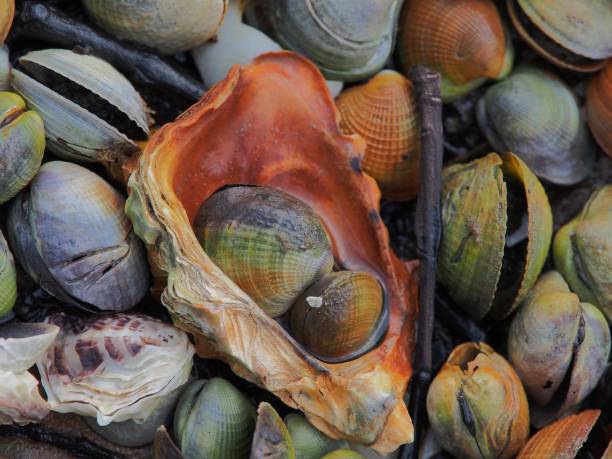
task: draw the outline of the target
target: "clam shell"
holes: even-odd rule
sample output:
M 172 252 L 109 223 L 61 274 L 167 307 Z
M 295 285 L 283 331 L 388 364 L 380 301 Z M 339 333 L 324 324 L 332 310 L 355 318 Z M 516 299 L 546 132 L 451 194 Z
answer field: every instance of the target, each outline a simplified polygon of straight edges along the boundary
M 535 68 L 523 67 L 518 69 L 508 78 L 490 87 L 477 104 L 477 121 L 492 146 L 499 151 L 512 151 L 523 159 L 535 174 L 555 184 L 566 185 L 576 184 L 587 177 L 595 161 L 596 150 L 576 101 L 570 89 L 554 76 Z
M 13 20 L 15 9 L 15 4 L 14 0 L 0 0 L 0 46 L 2 45 L 8 34 L 10 30 Z
M 227 0 L 151 0 L 126 1 L 122 0 L 82 0 L 82 4 L 89 15 L 99 26 L 119 38 L 155 48 L 164 54 L 172 54 L 190 49 L 204 42 L 214 36 L 222 22 L 225 14 Z
M 295 413 L 285 416 L 285 422 L 293 443 L 295 451 L 296 459 L 318 459 L 330 452 L 338 448 L 345 446 L 345 442 L 335 440 L 330 438 L 310 424 L 304 416 Z
M 521 450 L 516 459 L 573 459 L 586 441 L 589 434 L 600 414 L 600 410 L 587 410 L 577 414 L 568 416 L 544 428 L 531 437 L 527 443 Z M 608 457 L 604 455 L 602 459 Z
M 586 94 L 586 111 L 587 119 L 593 135 L 601 147 L 608 155 L 612 157 L 612 129 L 609 128 L 612 124 L 612 59 L 608 59 L 603 69 L 591 79 L 587 85 Z
M 0 91 L 9 91 L 11 86 L 11 67 L 9 59 L 9 49 L 5 46 L 0 46 Z
M 327 454 L 320 459 L 366 459 L 358 452 L 353 450 L 347 449 L 338 449 Z
M 121 314 L 83 319 L 56 314 L 49 317 L 47 321 L 60 327 L 60 332 L 45 356 L 36 363 L 52 410 L 63 413 L 72 412 L 87 416 L 96 416 L 98 424 L 102 426 L 131 419 L 142 423 L 163 401 L 163 397 L 186 382 L 190 374 L 194 350 L 186 334 L 165 323 L 146 316 Z
M 16 273 L 13 255 L 12 254 L 9 249 L 3 234 L 0 231 L 0 318 L 6 315 L 13 307 L 15 303 L 17 295 Z
M 441 85 L 441 92 L 443 100 L 447 101 L 465 94 L 489 78 L 497 79 L 505 77 L 510 71 L 513 61 L 513 51 L 512 44 L 504 28 L 501 18 L 492 0 L 407 0 L 404 5 L 399 23 L 398 44 L 398 53 L 402 67 L 407 71 L 411 65 L 421 64 L 440 72 L 442 78 Z
M 412 83 L 397 72 L 385 70 L 379 73 L 366 84 L 352 87 L 342 92 L 336 100 L 336 104 L 341 115 L 340 127 L 346 134 L 359 134 L 367 143 L 365 155 L 361 165 L 364 171 L 375 179 L 380 187 L 383 197 L 390 199 L 403 200 L 415 198 L 419 188 L 420 154 L 420 131 L 416 104 L 412 90 Z
M 268 402 L 261 402 L 257 410 L 258 414 L 250 455 L 250 459 L 268 458 L 271 459 L 295 459 L 296 456 L 292 440 L 287 427 L 274 408 Z

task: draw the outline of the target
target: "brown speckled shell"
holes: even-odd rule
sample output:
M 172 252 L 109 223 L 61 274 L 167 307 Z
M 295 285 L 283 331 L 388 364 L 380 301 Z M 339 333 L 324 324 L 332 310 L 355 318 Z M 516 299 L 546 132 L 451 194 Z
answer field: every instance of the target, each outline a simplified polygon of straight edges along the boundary
M 586 91 L 586 110 L 588 123 L 592 133 L 600 146 L 612 158 L 612 58 L 607 60 L 604 68 L 589 81 Z

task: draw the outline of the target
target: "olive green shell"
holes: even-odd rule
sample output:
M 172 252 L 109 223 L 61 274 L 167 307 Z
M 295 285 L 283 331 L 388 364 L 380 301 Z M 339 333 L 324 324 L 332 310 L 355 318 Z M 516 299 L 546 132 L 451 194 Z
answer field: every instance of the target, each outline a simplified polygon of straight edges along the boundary
M 608 185 L 595 191 L 578 215 L 558 231 L 554 238 L 553 251 L 555 266 L 564 277 L 572 290 L 584 301 L 599 307 L 612 323 L 612 240 L 610 236 L 612 232 L 612 185 Z
M 296 459 L 318 459 L 330 452 L 338 448 L 345 446 L 347 442 L 335 440 L 330 438 L 310 424 L 306 418 L 302 415 L 293 413 L 285 416 L 285 422 L 292 439 L 296 455 Z
M 205 252 L 219 268 L 272 317 L 279 316 L 288 310 L 305 288 L 330 271 L 333 265 L 333 256 L 329 239 L 321 221 L 311 208 L 291 196 L 272 188 L 239 186 L 225 189 L 216 193 L 201 206 L 195 218 L 194 231 Z
M 493 153 L 466 164 L 451 165 L 443 170 L 442 207 L 442 236 L 438 260 L 438 272 L 440 280 L 456 303 L 476 318 L 480 319 L 489 313 L 496 318 L 503 318 L 515 309 L 536 281 L 547 257 L 552 231 L 552 216 L 548 199 L 541 184 L 520 158 L 510 152 L 503 155 Z M 506 238 L 509 233 L 509 203 L 524 202 L 527 231 L 527 242 L 521 246 L 523 251 L 507 246 Z M 520 257 L 520 272 L 510 265 L 506 256 L 514 250 Z M 512 220 L 520 216 L 512 214 Z
M 556 184 L 565 185 L 575 184 L 586 178 L 593 166 L 596 154 L 596 146 L 589 132 L 576 100 L 570 89 L 554 75 L 532 67 L 519 67 L 510 77 L 488 88 L 485 94 L 479 101 L 477 107 L 477 119 L 479 126 L 493 147 L 498 151 L 511 151 L 520 157 L 537 176 Z
M 268 402 L 261 402 L 257 410 L 258 416 L 250 454 L 250 459 L 257 459 L 261 458 L 272 459 L 295 459 L 295 451 L 291 437 L 287 427 L 274 408 Z
M 0 234 L 0 318 L 8 313 L 15 304 L 17 291 L 16 290 L 16 271 L 13 257 L 9 249 L 6 241 L 1 231 Z
M 322 459 L 366 459 L 361 454 L 356 451 L 348 449 L 339 449 L 325 455 Z
M 26 110 L 25 102 L 19 95 L 8 92 L 0 92 L 0 205 L 13 197 L 32 180 L 39 168 L 42 160 L 45 147 L 45 133 L 42 118 L 35 112 Z
M 199 380 L 189 384 L 180 398 L 175 412 L 174 423 L 174 432 L 175 438 L 183 454 L 186 459 L 233 459 L 248 458 L 256 420 L 256 412 L 248 399 L 230 383 L 220 378 L 214 378 L 208 381 Z
M 360 349 L 367 343 L 374 332 L 382 312 L 384 299 L 381 284 L 372 276 L 364 272 L 341 271 L 329 274 L 304 292 L 291 310 L 290 324 L 293 337 L 314 354 L 324 359 L 342 358 Z

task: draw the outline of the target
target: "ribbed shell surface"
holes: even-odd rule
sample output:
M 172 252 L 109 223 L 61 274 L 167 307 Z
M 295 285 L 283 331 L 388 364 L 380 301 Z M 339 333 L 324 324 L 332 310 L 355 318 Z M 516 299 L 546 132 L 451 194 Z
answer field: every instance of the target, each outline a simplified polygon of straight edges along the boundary
M 612 158 L 612 59 L 608 59 L 603 69 L 588 82 L 586 93 L 586 112 L 589 125 L 592 133 L 600 146 Z
M 336 104 L 341 114 L 340 127 L 346 134 L 358 134 L 366 140 L 367 145 L 364 159 L 361 164 L 363 170 L 377 181 L 384 197 L 389 199 L 402 200 L 414 198 L 419 189 L 420 139 L 419 120 L 411 82 L 396 71 L 383 70 L 366 84 L 352 87 L 342 92 L 337 99 Z
M 284 419 L 292 439 L 296 455 L 296 459 L 318 459 L 337 448 L 339 448 L 342 442 L 330 438 L 310 424 L 303 415 L 294 413 L 287 415 Z

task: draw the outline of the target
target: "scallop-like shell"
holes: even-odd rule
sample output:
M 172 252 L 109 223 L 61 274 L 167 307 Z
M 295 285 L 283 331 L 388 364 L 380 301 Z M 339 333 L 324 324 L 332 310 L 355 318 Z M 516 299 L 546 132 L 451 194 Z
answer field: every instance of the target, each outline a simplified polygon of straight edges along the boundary
M 37 111 L 44 120 L 49 149 L 61 157 L 83 161 L 121 161 L 138 151 L 138 146 L 123 133 L 96 114 L 76 103 L 84 103 L 77 97 L 77 101 L 71 101 L 65 96 L 48 87 L 55 79 L 60 78 L 87 91 L 96 98 L 97 103 L 104 105 L 103 111 L 116 111 L 113 121 L 129 126 L 129 130 L 144 136 L 148 135 L 148 111 L 142 99 L 128 80 L 108 63 L 98 58 L 61 49 L 49 49 L 27 53 L 19 59 L 20 64 L 27 70 L 30 76 L 16 69 L 12 70 L 12 87 L 27 100 L 28 106 Z
M 602 67 L 605 59 L 612 56 L 612 6 L 608 0 L 575 1 L 571 0 L 506 0 L 510 17 L 520 36 L 539 54 L 557 66 L 575 71 L 592 72 Z
M 392 50 L 395 25 L 401 2 L 396 0 L 263 0 L 254 3 L 253 14 L 258 25 L 266 31 L 270 32 L 272 37 L 285 48 L 298 52 L 312 60 L 326 77 L 333 80 L 350 81 L 361 80 L 372 75 L 382 68 Z
M 544 428 L 531 437 L 527 443 L 521 450 L 516 459 L 573 459 L 586 441 L 589 434 L 596 422 L 600 414 L 600 410 L 587 410 L 577 414 L 570 415 Z M 608 457 L 604 454 L 603 459 Z
M 3 234 L 0 230 L 0 318 L 6 315 L 13 307 L 15 303 L 17 295 L 16 274 L 14 259 L 12 254 L 9 249 Z
M 219 191 L 206 201 L 199 209 L 194 222 L 194 231 L 203 248 L 217 266 L 272 317 L 280 316 L 288 310 L 306 288 L 331 271 L 334 262 L 329 239 L 320 220 L 311 208 L 292 196 L 269 187 L 250 187 L 238 186 Z
M 588 82 L 586 92 L 586 111 L 588 123 L 595 138 L 600 146 L 608 155 L 612 157 L 612 129 L 609 128 L 612 124 L 612 59 L 608 59 L 602 70 L 598 73 Z
M 500 79 L 508 74 L 512 66 L 514 54 L 511 41 L 505 29 L 498 11 L 493 1 L 489 0 L 406 0 L 400 17 L 398 39 L 398 52 L 401 64 L 406 72 L 412 64 L 421 64 L 439 72 L 441 76 L 441 93 L 443 100 L 448 101 L 465 94 L 488 79 Z
M 318 459 L 330 452 L 338 448 L 345 446 L 345 442 L 338 441 L 330 438 L 310 424 L 304 416 L 294 413 L 286 416 L 285 421 L 288 431 L 291 436 L 296 455 L 296 459 Z
M 129 309 L 138 303 L 146 293 L 149 285 L 149 275 L 145 252 L 141 242 L 132 231 L 131 225 L 124 212 L 125 200 L 117 191 L 101 178 L 83 167 L 67 162 L 55 161 L 44 164 L 28 189 L 23 191 L 14 201 L 9 212 L 9 238 L 17 259 L 26 271 L 46 290 L 60 299 L 73 305 L 95 311 L 113 311 Z
M 165 54 L 172 54 L 190 49 L 206 41 L 215 35 L 223 20 L 227 6 L 227 0 L 140 0 L 127 2 L 123 0 L 82 0 L 82 4 L 89 15 L 98 25 L 118 38 L 130 41 L 154 48 Z
M 477 121 L 492 146 L 499 151 L 511 151 L 520 156 L 536 175 L 553 183 L 563 185 L 574 185 L 587 177 L 595 161 L 596 147 L 589 133 L 573 93 L 563 82 L 553 75 L 535 68 L 521 66 L 508 78 L 490 87 L 477 104 Z
M 163 397 L 186 382 L 191 371 L 194 349 L 185 333 L 169 325 L 146 316 L 121 314 L 83 319 L 56 314 L 49 317 L 47 321 L 60 327 L 61 331 L 44 357 L 36 363 L 52 410 L 64 413 L 72 412 L 87 416 L 96 416 L 98 424 L 105 425 L 130 419 L 142 422 L 163 402 Z
M 341 361 L 349 356 L 353 358 L 367 351 L 379 341 L 387 326 L 380 327 L 378 323 L 386 322 L 383 313 L 383 290 L 377 279 L 365 272 L 340 271 L 329 274 L 304 291 L 291 310 L 291 317 L 290 321 L 292 336 L 320 359 L 332 362 Z
M 342 92 L 336 101 L 341 116 L 340 127 L 346 134 L 359 134 L 367 143 L 365 155 L 361 165 L 364 171 L 376 180 L 384 197 L 388 199 L 405 200 L 415 198 L 419 188 L 420 156 L 420 131 L 419 120 L 411 82 L 396 71 L 383 70 L 367 83 L 359 86 L 354 86 Z
M 0 46 L 2 45 L 8 34 L 10 30 L 13 20 L 15 9 L 15 4 L 14 0 L 0 0 Z
M 387 231 L 378 213 L 380 194 L 373 179 L 355 167 L 366 145 L 359 137 L 342 135 L 337 124 L 337 112 L 319 70 L 308 60 L 289 51 L 263 54 L 246 66 L 233 68 L 227 78 L 211 89 L 203 99 L 176 121 L 161 128 L 150 140 L 129 182 L 130 194 L 126 208 L 138 234 L 146 241 L 161 286 L 167 286 L 161 297 L 177 325 L 195 334 L 199 354 L 225 360 L 243 377 L 271 391 L 289 406 L 302 410 L 316 427 L 329 435 L 367 444 L 380 452 L 389 452 L 412 440 L 412 426 L 403 398 L 410 372 L 411 329 L 414 323 L 414 264 L 401 263 L 390 250 Z M 190 225 L 199 207 L 215 192 L 232 183 L 273 187 L 292 195 L 311 207 L 323 222 L 331 240 L 336 263 L 346 270 L 369 272 L 383 284 L 389 315 L 388 329 L 381 344 L 356 360 L 332 365 L 314 358 L 213 264 L 200 245 Z
M 258 459 L 262 458 L 277 459 L 295 459 L 296 456 L 292 440 L 286 425 L 273 407 L 268 402 L 261 402 L 257 410 L 258 416 L 251 449 L 250 459 Z
M 24 100 L 16 94 L 8 92 L 0 92 L 0 162 L 2 166 L 0 170 L 0 205 L 13 197 L 30 182 L 38 171 L 42 161 L 45 147 L 45 132 L 42 119 L 36 112 L 27 110 Z

